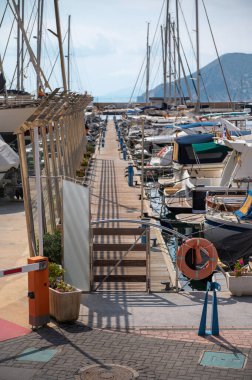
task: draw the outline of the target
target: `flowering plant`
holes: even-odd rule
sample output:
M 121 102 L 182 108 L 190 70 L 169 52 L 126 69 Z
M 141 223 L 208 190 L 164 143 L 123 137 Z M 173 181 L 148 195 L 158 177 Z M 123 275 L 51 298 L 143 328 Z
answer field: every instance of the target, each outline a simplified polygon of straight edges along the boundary
M 235 277 L 239 277 L 242 276 L 243 273 L 245 273 L 244 263 L 243 259 L 238 260 L 235 264 L 234 267 L 234 269 Z

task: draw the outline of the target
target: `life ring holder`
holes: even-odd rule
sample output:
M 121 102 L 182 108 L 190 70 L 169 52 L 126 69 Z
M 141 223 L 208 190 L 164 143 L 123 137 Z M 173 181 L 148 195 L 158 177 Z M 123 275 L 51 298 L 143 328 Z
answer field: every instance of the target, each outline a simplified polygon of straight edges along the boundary
M 207 277 L 212 274 L 215 269 L 217 265 L 218 257 L 217 250 L 211 242 L 206 239 L 202 238 L 193 238 L 185 241 L 179 248 L 177 252 L 177 256 L 176 263 L 177 261 L 177 266 L 183 274 L 187 277 L 191 279 L 197 280 L 201 280 Z M 196 264 L 200 265 L 202 261 L 200 251 L 206 252 L 209 257 L 208 261 L 203 267 L 198 269 L 194 269 L 190 268 L 186 262 L 186 255 L 190 249 L 194 249 L 196 252 Z

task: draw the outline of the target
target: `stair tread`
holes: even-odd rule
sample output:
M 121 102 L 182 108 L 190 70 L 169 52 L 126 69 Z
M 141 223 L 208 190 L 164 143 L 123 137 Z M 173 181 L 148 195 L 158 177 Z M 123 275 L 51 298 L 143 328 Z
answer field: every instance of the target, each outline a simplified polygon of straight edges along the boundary
M 146 267 L 123 267 L 117 266 L 111 274 L 111 276 L 119 275 L 123 275 L 127 276 L 130 275 L 134 276 L 137 275 L 141 276 L 142 275 L 146 275 Z M 108 274 L 114 267 L 112 265 L 111 267 L 107 266 L 108 267 L 101 267 L 103 268 L 98 267 L 94 267 L 93 270 L 94 275 L 101 275 L 103 276 Z

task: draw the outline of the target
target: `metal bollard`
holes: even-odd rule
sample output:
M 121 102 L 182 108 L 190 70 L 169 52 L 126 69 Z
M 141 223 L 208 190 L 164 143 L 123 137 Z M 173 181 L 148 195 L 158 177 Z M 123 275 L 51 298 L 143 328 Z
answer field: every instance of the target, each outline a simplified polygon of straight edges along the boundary
M 207 290 L 206 292 L 204 304 L 199 328 L 198 333 L 199 336 L 212 335 L 218 336 L 219 334 L 218 310 L 217 305 L 217 299 L 216 290 L 220 291 L 221 287 L 219 283 L 215 282 L 208 282 L 207 285 Z M 208 292 L 213 290 L 212 307 L 211 331 L 206 331 L 207 308 L 208 300 Z
M 133 181 L 134 173 L 133 164 L 129 164 L 128 167 L 128 185 L 132 187 L 133 185 Z
M 41 269 L 39 270 L 32 271 L 28 273 L 28 286 L 29 308 L 29 322 L 31 326 L 37 327 L 42 326 L 49 322 L 50 322 L 49 307 L 49 282 L 48 261 L 48 257 L 37 256 L 35 257 L 28 258 L 28 264 L 33 264 L 37 263 L 41 264 Z

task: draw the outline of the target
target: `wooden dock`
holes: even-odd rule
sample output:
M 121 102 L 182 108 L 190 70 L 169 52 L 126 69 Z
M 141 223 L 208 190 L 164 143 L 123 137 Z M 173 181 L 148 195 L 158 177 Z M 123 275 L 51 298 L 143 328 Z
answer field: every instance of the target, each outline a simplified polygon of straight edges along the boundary
M 142 238 L 136 233 L 141 230 L 141 225 L 126 222 L 122 223 L 116 222 L 111 222 L 104 224 L 95 224 L 93 231 L 93 268 L 94 290 L 106 276 L 106 280 L 99 286 L 98 290 L 122 290 L 145 291 L 148 277 L 151 291 L 160 291 L 164 289 L 164 285 L 161 284 L 162 281 L 169 281 L 170 277 L 167 268 L 165 257 L 167 253 L 163 245 L 158 242 L 157 247 L 150 248 L 149 270 L 146 258 L 146 249 L 141 242 Z M 129 187 L 125 171 L 128 165 L 127 161 L 123 160 L 119 147 L 114 123 L 112 120 L 107 123 L 107 130 L 105 140 L 105 146 L 97 147 L 94 159 L 92 178 L 90 185 L 91 197 L 91 215 L 92 221 L 106 219 L 124 219 L 139 220 L 141 217 L 141 203 L 140 196 L 141 190 L 139 186 Z M 151 239 L 157 238 L 157 233 L 154 228 L 151 232 Z M 137 239 L 136 244 L 128 254 L 127 251 Z M 148 206 L 146 205 L 144 211 L 148 210 Z M 118 263 L 123 258 L 119 265 Z

